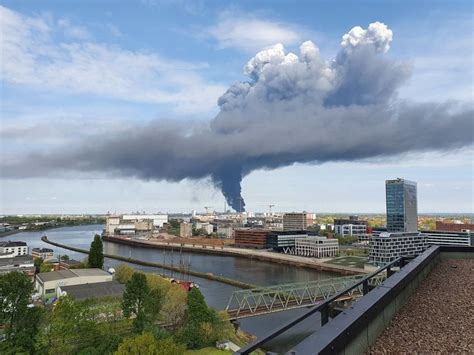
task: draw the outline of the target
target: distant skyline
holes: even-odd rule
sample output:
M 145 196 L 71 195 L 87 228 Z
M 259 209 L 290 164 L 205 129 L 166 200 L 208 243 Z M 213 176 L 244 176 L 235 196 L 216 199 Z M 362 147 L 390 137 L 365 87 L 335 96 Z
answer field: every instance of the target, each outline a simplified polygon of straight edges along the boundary
M 293 2 L 253 1 L 234 2 L 166 0 L 75 2 L 6 0 L 0 6 L 1 99 L 0 146 L 2 157 L 0 188 L 0 214 L 71 213 L 99 213 L 136 211 L 188 212 L 210 206 L 219 211 L 224 208 L 224 197 L 217 187 L 227 180 L 227 171 L 212 172 L 213 180 L 197 170 L 208 163 L 199 161 L 192 173 L 167 173 L 174 165 L 165 165 L 155 157 L 148 162 L 145 142 L 140 174 L 130 169 L 137 167 L 125 156 L 133 146 L 124 143 L 150 129 L 162 130 L 148 138 L 154 144 L 167 138 L 162 127 L 181 127 L 184 131 L 204 127 L 220 113 L 218 99 L 237 82 L 249 80 L 242 68 L 262 49 L 282 42 L 287 53 L 293 52 L 302 57 L 300 45 L 309 39 L 318 47 L 322 58 L 329 60 L 337 56 L 342 39 L 356 25 L 364 29 L 379 20 L 393 33 L 393 41 L 384 38 L 388 58 L 406 64 L 406 81 L 394 90 L 393 97 L 397 102 L 436 107 L 432 112 L 450 115 L 473 110 L 473 10 L 471 2 L 377 1 L 351 2 L 303 1 L 296 7 Z M 323 153 L 320 144 L 308 149 L 317 151 L 318 164 L 302 149 L 298 159 L 279 164 L 262 164 L 253 157 L 242 181 L 242 192 L 248 211 L 267 211 L 269 203 L 282 211 L 385 213 L 385 180 L 399 177 L 418 182 L 418 213 L 474 213 L 474 152 L 471 130 L 454 125 L 445 135 L 425 137 L 421 134 L 416 145 L 401 138 L 392 148 L 376 135 L 364 140 L 379 148 L 387 146 L 387 155 L 367 154 L 364 148 L 357 152 L 350 144 L 345 151 Z M 117 156 L 106 151 L 102 159 L 115 160 L 108 171 L 96 169 L 104 160 L 92 161 L 91 152 L 102 150 L 101 143 L 111 137 L 118 139 L 118 145 L 110 146 Z M 90 149 L 71 156 L 57 154 L 84 144 Z M 341 145 L 354 131 L 348 131 L 332 137 Z M 233 121 L 221 121 L 217 129 L 232 130 Z M 255 125 L 257 131 L 264 141 L 268 127 Z M 316 124 L 310 132 L 321 139 L 326 138 Z M 235 97 L 226 97 L 225 105 L 236 105 Z M 369 130 L 375 125 L 361 122 L 360 130 Z M 438 121 L 428 125 L 437 134 L 446 130 L 435 131 Z M 178 156 L 185 160 L 187 149 L 181 149 Z M 470 139 L 471 143 L 455 144 L 456 140 Z M 414 121 L 405 130 L 418 129 Z M 212 155 L 216 153 L 211 145 L 206 153 Z M 287 149 L 283 137 L 279 149 Z M 190 154 L 199 147 L 191 144 Z M 174 183 L 187 174 L 191 177 Z M 77 163 L 71 163 L 71 157 L 77 157 Z M 324 82 L 318 89 L 326 90 Z M 276 85 L 276 79 L 266 84 Z

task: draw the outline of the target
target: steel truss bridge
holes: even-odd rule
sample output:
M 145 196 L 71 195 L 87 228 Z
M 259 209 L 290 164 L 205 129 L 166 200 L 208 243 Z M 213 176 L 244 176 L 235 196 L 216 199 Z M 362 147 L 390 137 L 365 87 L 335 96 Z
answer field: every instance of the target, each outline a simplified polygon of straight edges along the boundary
M 226 308 L 230 320 L 234 320 L 293 309 L 312 306 L 324 301 L 334 295 L 355 284 L 367 275 L 357 275 L 313 281 L 287 284 L 236 291 L 232 295 Z M 339 299 L 341 301 L 349 301 L 364 294 L 363 285 L 351 290 L 346 296 Z M 374 287 L 382 283 L 386 279 L 385 274 L 372 278 L 367 286 Z

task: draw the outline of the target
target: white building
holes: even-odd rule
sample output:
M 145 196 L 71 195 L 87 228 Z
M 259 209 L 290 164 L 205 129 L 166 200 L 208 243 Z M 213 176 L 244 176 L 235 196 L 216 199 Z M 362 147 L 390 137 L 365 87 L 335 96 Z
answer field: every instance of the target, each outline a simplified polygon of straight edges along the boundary
M 106 234 L 109 235 L 119 234 L 126 235 L 133 235 L 139 233 L 151 232 L 162 227 L 164 223 L 168 223 L 168 215 L 162 214 L 151 215 L 139 214 L 132 215 L 117 215 L 107 216 L 106 221 Z
M 416 232 L 382 232 L 378 237 L 374 236 L 369 239 L 369 262 L 378 266 L 380 266 L 393 261 L 401 256 L 416 256 L 422 253 L 427 248 L 426 235 Z
M 8 241 L 4 242 L 0 242 L 0 258 L 9 258 L 18 256 L 27 255 L 28 253 L 28 247 L 26 242 L 18 241 Z
M 341 225 L 335 225 L 335 233 L 342 236 L 353 236 L 364 235 L 367 233 L 367 229 L 366 225 L 350 224 L 345 224 Z
M 213 233 L 214 230 L 214 226 L 212 224 L 208 223 L 202 223 L 199 222 L 195 223 L 195 229 L 200 230 L 205 234 L 209 235 Z
M 105 271 L 97 268 L 90 269 L 74 269 L 55 271 L 36 274 L 35 288 L 43 299 L 60 296 L 60 287 L 65 286 L 87 284 L 112 281 L 113 276 Z
M 339 251 L 339 244 L 337 239 L 328 239 L 327 237 L 316 236 L 312 237 L 308 237 L 303 239 L 295 239 L 295 254 L 300 256 L 321 258 L 330 257 L 335 257 Z
M 159 228 L 163 227 L 164 223 L 168 223 L 168 215 L 166 214 L 132 214 L 130 215 L 123 215 L 122 218 L 123 221 L 131 221 L 135 222 L 140 221 L 152 220 L 154 228 Z
M 469 232 L 461 232 L 439 231 L 423 231 L 422 233 L 426 235 L 426 240 L 427 244 L 434 245 L 447 245 L 470 246 L 474 246 L 473 242 L 474 236 Z
M 234 229 L 232 226 L 218 225 L 217 228 L 217 233 L 218 237 L 222 238 L 229 239 L 233 238 L 234 234 Z

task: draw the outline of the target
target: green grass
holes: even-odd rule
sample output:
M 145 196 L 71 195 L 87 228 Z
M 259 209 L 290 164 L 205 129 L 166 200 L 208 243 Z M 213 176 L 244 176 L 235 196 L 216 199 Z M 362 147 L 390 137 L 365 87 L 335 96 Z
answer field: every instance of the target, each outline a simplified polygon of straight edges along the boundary
M 227 355 L 232 353 L 229 351 L 220 350 L 215 348 L 210 347 L 206 347 L 208 348 L 205 348 L 197 350 L 188 350 L 183 354 L 188 355 Z
M 367 257 L 349 256 L 341 256 L 343 257 L 338 257 L 330 260 L 325 263 L 343 266 L 359 268 L 363 269 L 364 265 L 367 261 Z

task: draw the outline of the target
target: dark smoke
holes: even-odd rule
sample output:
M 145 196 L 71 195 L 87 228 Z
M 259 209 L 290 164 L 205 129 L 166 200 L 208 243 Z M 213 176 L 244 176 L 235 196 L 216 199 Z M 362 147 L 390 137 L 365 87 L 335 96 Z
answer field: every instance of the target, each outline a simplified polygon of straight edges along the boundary
M 88 172 L 106 172 L 111 175 L 132 176 L 144 179 L 175 181 L 208 178 L 221 190 L 229 205 L 236 211 L 245 210 L 245 203 L 241 197 L 241 182 L 243 177 L 256 169 L 273 169 L 297 163 L 322 163 L 330 161 L 351 161 L 369 158 L 392 156 L 402 153 L 457 149 L 473 144 L 473 103 L 412 103 L 397 99 L 397 90 L 410 77 L 409 65 L 391 60 L 386 56 L 393 34 L 383 23 L 373 23 L 365 30 L 357 26 L 343 37 L 340 50 L 334 61 L 323 61 L 317 47 L 310 41 L 301 44 L 299 56 L 285 52 L 282 45 L 276 45 L 257 54 L 245 67 L 245 72 L 250 78 L 249 82 L 237 83 L 219 98 L 220 113 L 206 127 L 185 127 L 175 124 L 156 122 L 124 132 L 110 133 L 107 138 L 86 142 L 81 146 L 48 153 L 26 155 L 17 161 L 2 164 L 2 175 L 13 177 L 40 176 L 71 171 Z

